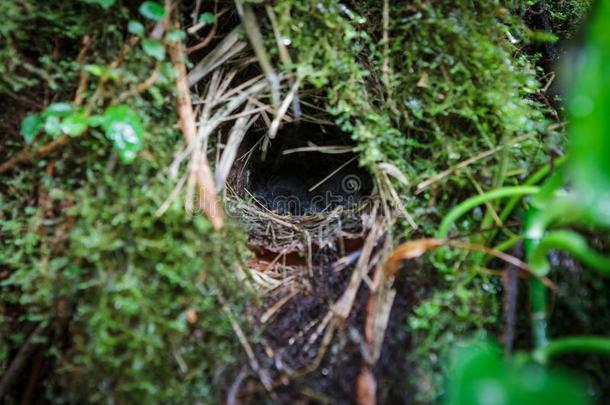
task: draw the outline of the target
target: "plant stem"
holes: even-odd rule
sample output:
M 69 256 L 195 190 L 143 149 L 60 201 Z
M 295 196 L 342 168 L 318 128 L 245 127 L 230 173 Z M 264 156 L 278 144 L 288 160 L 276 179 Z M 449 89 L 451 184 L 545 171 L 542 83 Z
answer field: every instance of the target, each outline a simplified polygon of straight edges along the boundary
M 547 292 L 545 286 L 538 280 L 533 278 L 529 281 L 531 324 L 532 336 L 534 343 L 534 347 L 541 348 L 548 345 L 547 330 Z M 524 244 L 525 256 L 529 264 L 529 262 L 545 231 L 541 229 L 539 233 L 532 231 L 539 227 L 540 219 L 542 215 L 539 209 L 533 207 L 526 213 L 524 228 Z
M 539 348 L 546 347 L 549 343 L 547 335 L 547 291 L 545 286 L 541 283 L 539 279 L 532 277 L 529 282 L 530 297 L 531 303 L 531 325 L 532 335 L 534 343 L 534 347 Z
M 546 234 L 540 241 L 533 251 L 531 256 L 528 261 L 533 272 L 541 276 L 547 275 L 550 269 L 550 265 L 547 258 L 548 252 L 555 249 L 566 251 L 592 269 L 597 271 L 605 275 L 610 275 L 610 257 L 603 256 L 589 247 L 584 237 L 575 232 L 566 230 L 558 230 Z
M 566 160 L 566 156 L 562 156 L 562 157 L 555 159 L 552 166 L 550 163 L 543 166 L 530 176 L 523 184 L 525 186 L 529 186 L 534 185 L 538 183 L 550 173 L 553 168 L 561 167 Z M 521 196 L 515 195 L 509 200 L 504 208 L 500 214 L 500 220 L 505 221 L 509 216 L 513 210 L 520 200 Z
M 440 239 L 446 239 L 452 224 L 460 217 L 472 209 L 488 201 L 506 197 L 528 195 L 537 193 L 540 188 L 533 186 L 511 186 L 497 189 L 472 197 L 464 201 L 452 209 L 444 218 L 437 233 L 437 237 Z
M 610 355 L 610 338 L 601 336 L 577 336 L 575 337 L 567 337 L 554 340 L 544 347 L 536 350 L 533 354 L 534 359 L 541 363 L 546 364 L 552 359 L 563 354 L 572 352 L 585 353 L 592 353 Z

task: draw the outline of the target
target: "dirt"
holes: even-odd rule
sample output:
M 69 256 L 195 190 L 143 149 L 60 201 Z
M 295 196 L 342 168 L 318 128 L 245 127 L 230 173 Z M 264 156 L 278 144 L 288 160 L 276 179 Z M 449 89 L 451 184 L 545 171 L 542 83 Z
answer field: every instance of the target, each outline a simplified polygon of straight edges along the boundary
M 353 265 L 336 272 L 334 264 L 340 257 L 336 249 L 327 247 L 316 252 L 313 259 L 313 272 L 309 275 L 305 261 L 301 262 L 302 278 L 297 286 L 293 284 L 279 289 L 265 299 L 266 303 L 254 317 L 260 319 L 263 313 L 297 288 L 296 294 L 265 324 L 259 324 L 262 330 L 260 343 L 257 347 L 257 358 L 262 361 L 267 372 L 271 375 L 274 382 L 274 394 L 278 403 L 329 404 L 350 404 L 356 402 L 356 381 L 362 365 L 363 333 L 369 289 L 362 287 L 358 293 L 350 316 L 345 323 L 338 324 L 328 347 L 324 342 L 327 329 L 321 331 L 317 329 L 333 303 L 337 301 L 347 286 L 353 270 Z M 411 348 L 411 341 L 405 325 L 405 319 L 421 297 L 421 292 L 427 289 L 413 271 L 401 271 L 394 282 L 397 293 L 392 309 L 381 356 L 374 371 L 379 387 L 378 393 L 379 403 L 410 403 L 415 391 L 408 379 L 414 368 L 407 360 L 407 354 Z M 264 402 L 260 385 L 250 383 L 241 385 L 240 397 L 244 403 L 255 403 Z M 323 354 L 320 364 L 315 364 L 316 356 Z M 299 265 L 293 258 L 292 265 Z M 358 248 L 351 253 L 359 253 Z

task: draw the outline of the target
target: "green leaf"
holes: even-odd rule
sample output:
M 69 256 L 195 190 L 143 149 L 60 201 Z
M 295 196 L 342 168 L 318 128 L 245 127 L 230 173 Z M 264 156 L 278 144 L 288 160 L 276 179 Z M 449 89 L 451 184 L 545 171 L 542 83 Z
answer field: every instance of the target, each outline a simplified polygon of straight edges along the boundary
M 144 33 L 144 28 L 143 24 L 136 20 L 130 20 L 128 24 L 128 32 L 140 36 Z
M 114 148 L 118 150 L 121 160 L 126 163 L 132 162 L 143 145 L 144 128 L 137 113 L 130 109 L 127 105 L 122 104 L 114 106 L 108 108 L 104 114 L 102 125 L 106 136 L 113 144 Z
M 586 404 L 590 402 L 583 388 L 570 376 L 555 372 L 551 372 L 538 365 L 528 364 L 517 366 L 513 364 L 507 364 L 503 361 L 500 350 L 495 346 L 485 342 L 473 342 L 459 347 L 455 350 L 449 375 L 449 390 L 444 402 L 448 405 L 509 404 L 533 405 L 544 404 L 571 405 Z
M 88 129 L 88 119 L 87 115 L 83 112 L 75 112 L 64 118 L 61 124 L 61 128 L 62 132 L 69 135 L 74 137 L 79 136 Z
M 43 111 L 42 116 L 55 116 L 60 117 L 67 116 L 72 110 L 72 105 L 67 102 L 57 102 L 50 105 Z
M 581 68 L 572 74 L 576 79 L 568 99 L 567 108 L 570 126 L 570 160 L 567 165 L 574 184 L 575 194 L 584 209 L 585 215 L 590 222 L 610 227 L 610 60 L 610 27 L 607 23 L 610 19 L 610 2 L 602 0 L 597 8 L 594 19 L 589 31 L 586 45 L 582 47 L 582 61 Z
M 104 117 L 99 115 L 92 115 L 94 116 L 90 116 L 88 120 L 88 125 L 91 127 L 98 127 L 102 125 L 103 125 L 103 123 Z
M 29 115 L 22 121 L 20 131 L 23 136 L 26 143 L 31 143 L 34 138 L 39 132 L 41 128 L 43 121 L 39 115 L 35 114 Z
M 200 15 L 198 20 L 199 22 L 207 25 L 210 24 L 214 24 L 216 20 L 214 13 L 206 12 Z
M 173 30 L 168 33 L 166 37 L 168 41 L 173 42 L 178 42 L 185 38 L 186 34 L 181 30 Z
M 157 40 L 149 39 L 144 39 L 142 42 L 142 47 L 146 54 L 162 62 L 165 58 L 165 48 L 161 42 Z
M 44 125 L 45 132 L 53 137 L 55 137 L 59 136 L 62 132 L 60 121 L 60 117 L 56 115 L 52 115 L 48 117 L 47 118 Z
M 146 18 L 156 21 L 162 20 L 165 14 L 165 10 L 164 10 L 163 6 L 156 2 L 152 1 L 146 1 L 141 4 L 139 8 L 139 12 Z
M 89 73 L 95 76 L 100 77 L 104 76 L 108 74 L 108 68 L 104 66 L 91 64 L 85 66 L 85 70 Z
M 100 6 L 105 9 L 109 9 L 113 4 L 114 6 L 115 0 L 82 0 L 86 3 L 92 4 L 96 4 Z

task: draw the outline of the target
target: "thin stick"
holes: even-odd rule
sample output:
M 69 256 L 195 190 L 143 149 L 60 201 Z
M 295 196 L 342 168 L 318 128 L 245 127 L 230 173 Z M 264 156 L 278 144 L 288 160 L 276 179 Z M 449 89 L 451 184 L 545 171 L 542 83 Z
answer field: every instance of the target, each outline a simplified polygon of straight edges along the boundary
M 190 54 L 206 47 L 210 44 L 216 33 L 217 27 L 217 26 L 216 22 L 210 31 L 202 41 L 195 45 L 186 49 L 186 53 Z
M 168 44 L 168 49 L 176 74 L 177 103 L 177 107 L 180 119 L 180 126 L 186 143 L 189 145 L 197 141 L 197 131 L 194 113 L 192 107 L 187 77 L 186 68 L 183 62 L 185 58 L 181 42 Z M 199 165 L 197 173 L 197 181 L 200 193 L 199 203 L 200 207 L 207 215 L 215 229 L 221 229 L 224 223 L 222 207 L 217 197 L 215 184 L 211 170 L 205 153 L 202 153 L 199 160 Z M 179 22 L 175 21 L 176 28 L 179 29 Z
M 325 177 L 320 181 L 308 189 L 309 192 L 313 191 L 345 167 L 349 164 L 357 159 L 357 155 L 346 162 L 344 163 Z
M 255 14 L 251 5 L 243 0 L 235 0 L 236 8 L 253 50 L 260 66 L 266 77 L 269 82 L 272 92 L 271 102 L 276 109 L 280 99 L 279 78 L 274 69 L 264 44 L 264 40 Z
M 496 147 L 482 153 L 478 155 L 465 160 L 452 167 L 437 174 L 418 184 L 416 191 L 417 195 L 435 183 L 454 172 L 480 160 L 484 159 L 493 155 L 504 148 L 507 148 L 516 144 L 528 138 L 532 137 L 532 134 L 526 134 L 516 138 L 510 142 Z
M 295 153 L 306 152 L 316 152 L 330 154 L 341 154 L 350 153 L 354 151 L 354 147 L 349 147 L 338 145 L 318 146 L 312 143 L 311 146 L 301 147 L 283 150 L 281 155 L 287 155 Z
M 233 329 L 246 353 L 249 359 L 251 368 L 258 374 L 262 384 L 271 395 L 272 389 L 271 379 L 267 372 L 260 366 L 253 349 L 248 340 L 243 330 L 237 321 L 230 308 L 224 301 L 224 299 L 221 299 L 222 304 L 222 308 L 229 320 Z
M 64 135 L 46 144 L 39 148 L 34 151 L 26 151 L 21 153 L 17 155 L 5 162 L 0 165 L 0 174 L 1 174 L 11 169 L 15 166 L 19 164 L 28 162 L 32 160 L 46 155 L 52 152 L 69 143 L 74 138 L 67 135 Z

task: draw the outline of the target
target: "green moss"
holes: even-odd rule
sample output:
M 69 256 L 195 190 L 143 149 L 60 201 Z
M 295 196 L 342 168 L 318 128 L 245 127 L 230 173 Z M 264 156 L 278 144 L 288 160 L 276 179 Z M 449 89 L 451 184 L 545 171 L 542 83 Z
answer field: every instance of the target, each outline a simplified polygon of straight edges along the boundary
M 589 14 L 592 7 L 593 1 L 591 0 L 555 0 L 553 1 L 547 1 L 546 5 L 551 13 L 552 22 L 554 33 L 565 39 L 571 39 L 578 31 Z
M 0 367 L 5 370 L 34 327 L 42 324 L 41 341 L 52 372 L 44 376 L 47 399 L 52 402 L 174 403 L 219 402 L 233 368 L 243 363 L 241 349 L 225 313 L 219 307 L 222 300 L 238 314 L 251 297 L 240 276 L 240 266 L 247 254 L 244 234 L 231 220 L 221 232 L 216 232 L 201 212 L 189 218 L 182 205 L 183 195 L 161 216 L 155 214 L 177 183 L 167 171 L 182 143 L 182 134 L 173 126 L 176 121 L 171 64 L 161 64 L 161 75 L 150 90 L 125 100 L 145 124 L 144 149 L 132 165 L 123 165 L 102 132 L 95 127 L 57 152 L 3 175 L 0 180 Z M 54 101 L 72 100 L 81 67 L 74 62 L 85 33 L 94 39 L 86 63 L 104 68 L 115 59 L 126 38 L 127 17 L 138 18 L 131 9 L 118 5 L 108 12 L 80 1 L 49 3 L 36 8 L 33 1 L 0 4 L 9 22 L 0 25 L 3 37 L 11 39 L 1 45 L 0 57 L 11 57 L 11 64 L 2 64 L 0 91 L 21 91 L 26 87 L 37 93 L 44 88 L 56 89 Z M 156 62 L 137 48 L 127 53 L 105 86 L 104 97 L 92 104 L 92 115 L 101 114 L 111 101 L 150 76 Z M 8 156 L 23 150 L 24 141 L 12 135 L 2 147 Z M 26 59 L 39 66 L 49 80 L 33 76 L 18 68 Z M 93 69 L 83 96 L 86 101 L 94 94 L 99 84 Z M 39 134 L 30 148 L 37 148 L 53 138 L 48 134 Z M 34 15 L 23 14 L 23 10 L 33 6 Z M 36 21 L 43 27 L 28 31 Z M 27 366 L 22 375 L 26 379 L 30 377 Z M 53 54 L 55 43 L 62 46 Z
M 68 353 L 60 356 L 62 343 L 46 337 L 50 355 L 57 353 L 58 369 L 53 387 L 55 400 L 81 400 L 131 402 L 138 400 L 172 403 L 192 402 L 199 398 L 216 398 L 215 380 L 227 378 L 221 371 L 238 362 L 240 350 L 226 316 L 219 309 L 219 296 L 237 304 L 248 296 L 236 287 L 237 263 L 244 259 L 244 235 L 230 223 L 224 232 L 215 232 L 203 216 L 188 218 L 178 201 L 162 217 L 154 214 L 174 186 L 164 170 L 173 158 L 171 152 L 180 141 L 179 134 L 164 130 L 149 133 L 149 158 L 129 167 L 120 166 L 107 170 L 116 160 L 115 154 L 85 154 L 78 159 L 79 169 L 74 170 L 69 156 L 84 153 L 78 148 L 66 152 L 67 161 L 59 162 L 53 177 L 41 176 L 40 183 L 48 190 L 56 209 L 66 210 L 43 218 L 40 208 L 24 206 L 36 176 L 18 176 L 5 182 L 10 192 L 3 195 L 2 218 L 2 263 L 10 275 L 1 281 L 3 318 L 1 326 L 5 355 L 23 340 L 14 332 L 27 324 L 56 325 L 58 306 L 69 313 L 71 342 Z M 188 321 L 187 312 L 197 313 L 197 321 Z

